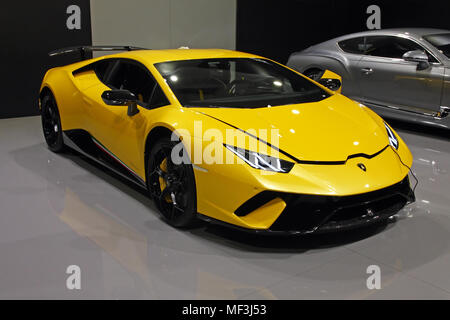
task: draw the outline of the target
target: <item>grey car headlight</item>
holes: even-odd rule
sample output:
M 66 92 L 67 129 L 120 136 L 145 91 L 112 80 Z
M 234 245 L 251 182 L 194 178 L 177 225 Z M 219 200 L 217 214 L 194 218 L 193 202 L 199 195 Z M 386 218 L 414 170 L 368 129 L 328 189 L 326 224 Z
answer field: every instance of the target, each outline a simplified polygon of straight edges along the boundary
M 257 169 L 276 172 L 283 173 L 288 173 L 294 167 L 294 163 L 277 158 L 255 152 L 232 146 L 224 144 L 223 146 L 232 152 L 241 159 L 252 167 Z
M 392 130 L 387 124 L 388 123 L 384 123 L 387 131 L 389 142 L 389 144 L 397 150 L 398 150 L 399 144 L 398 138 L 396 136 Z

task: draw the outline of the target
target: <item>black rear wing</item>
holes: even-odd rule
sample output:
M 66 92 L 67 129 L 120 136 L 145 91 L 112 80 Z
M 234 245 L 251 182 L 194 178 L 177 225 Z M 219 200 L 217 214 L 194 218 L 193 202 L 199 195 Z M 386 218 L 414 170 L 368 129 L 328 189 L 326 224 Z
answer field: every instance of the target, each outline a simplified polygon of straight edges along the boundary
M 68 54 L 73 53 L 78 53 L 81 55 L 81 59 L 84 60 L 87 58 L 86 53 L 97 51 L 122 51 L 145 50 L 149 50 L 146 48 L 137 47 L 131 46 L 73 46 L 75 47 L 70 47 L 58 49 L 50 52 L 47 54 L 52 57 L 55 56 Z

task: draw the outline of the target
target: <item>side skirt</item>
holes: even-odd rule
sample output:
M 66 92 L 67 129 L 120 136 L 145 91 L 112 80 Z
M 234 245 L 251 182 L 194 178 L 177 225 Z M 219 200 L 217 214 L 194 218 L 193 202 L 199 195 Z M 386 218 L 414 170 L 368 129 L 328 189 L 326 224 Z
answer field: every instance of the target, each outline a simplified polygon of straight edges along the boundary
M 98 163 L 126 179 L 147 190 L 146 182 L 141 178 L 132 170 L 127 166 L 98 141 L 87 132 L 83 130 L 70 130 L 63 132 L 63 136 L 64 144 L 92 160 Z

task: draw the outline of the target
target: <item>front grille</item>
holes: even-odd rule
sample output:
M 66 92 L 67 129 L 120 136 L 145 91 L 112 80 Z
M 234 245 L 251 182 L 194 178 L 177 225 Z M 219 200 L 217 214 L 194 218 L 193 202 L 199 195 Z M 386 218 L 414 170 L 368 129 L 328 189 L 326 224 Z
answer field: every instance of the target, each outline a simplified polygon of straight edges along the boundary
M 414 195 L 410 187 L 408 176 L 402 181 L 392 186 L 379 190 L 359 195 L 338 197 L 334 196 L 323 196 L 307 195 L 285 194 L 281 196 L 287 205 L 285 209 L 280 216 L 270 228 L 271 231 L 284 231 L 315 232 L 326 231 L 333 229 L 344 229 L 386 218 L 395 214 L 409 201 L 414 201 Z

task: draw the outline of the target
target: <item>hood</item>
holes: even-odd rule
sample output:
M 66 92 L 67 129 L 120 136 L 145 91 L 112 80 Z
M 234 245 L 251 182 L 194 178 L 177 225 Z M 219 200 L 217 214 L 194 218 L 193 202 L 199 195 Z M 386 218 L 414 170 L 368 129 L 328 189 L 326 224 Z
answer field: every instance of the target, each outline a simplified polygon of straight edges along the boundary
M 385 128 L 379 126 L 366 110 L 366 108 L 355 102 L 339 94 L 335 94 L 328 98 L 319 102 L 262 108 L 249 109 L 237 108 L 191 108 L 197 111 L 245 131 L 252 129 L 259 133 L 260 129 L 266 129 L 268 134 L 263 139 L 287 153 L 302 161 L 311 161 L 338 162 L 345 161 L 351 155 L 359 154 L 374 155 L 389 144 Z M 270 129 L 278 129 L 279 137 L 278 142 L 270 140 Z

